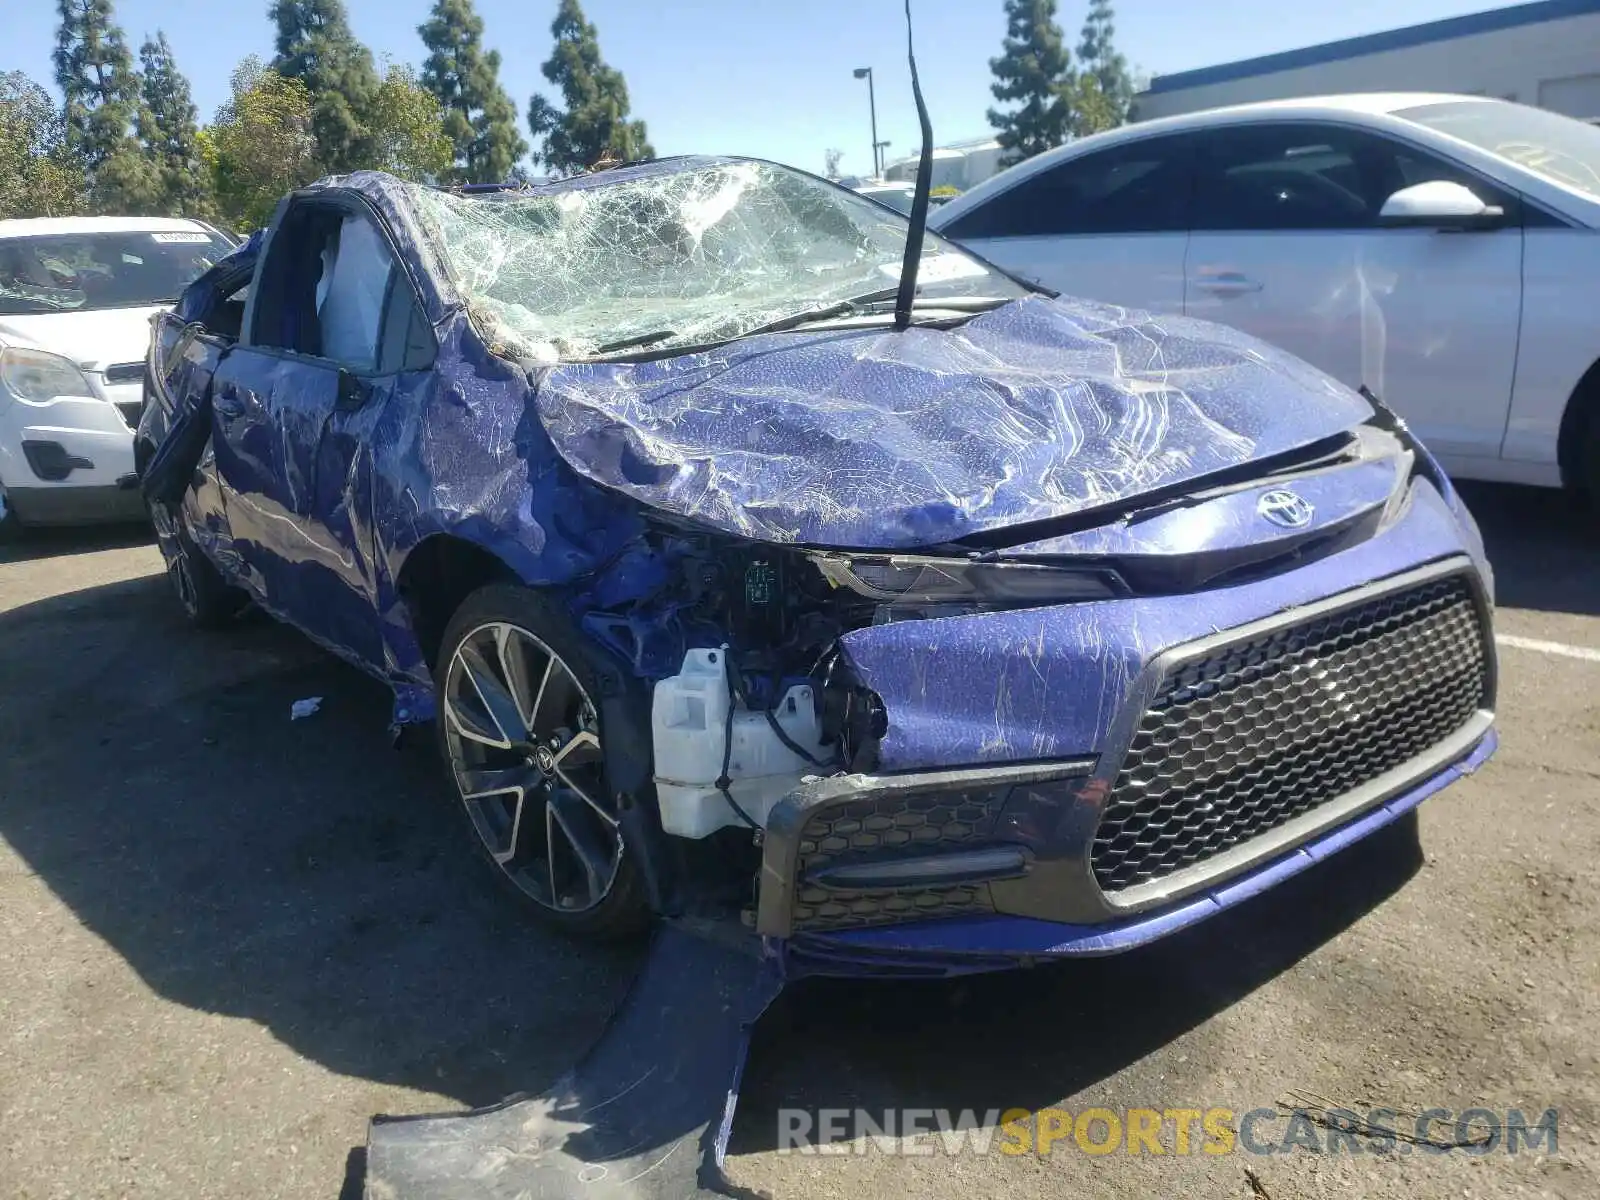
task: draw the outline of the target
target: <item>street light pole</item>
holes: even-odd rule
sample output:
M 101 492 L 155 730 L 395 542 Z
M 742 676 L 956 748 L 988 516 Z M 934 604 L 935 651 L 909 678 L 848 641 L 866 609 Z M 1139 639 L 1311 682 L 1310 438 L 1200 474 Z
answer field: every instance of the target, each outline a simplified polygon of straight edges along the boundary
M 868 81 L 869 93 L 869 109 L 871 117 L 873 177 L 878 177 L 881 173 L 881 165 L 879 161 L 879 144 L 877 136 L 875 105 L 875 93 L 872 68 L 868 67 L 854 69 L 854 77 L 858 79 L 864 78 Z

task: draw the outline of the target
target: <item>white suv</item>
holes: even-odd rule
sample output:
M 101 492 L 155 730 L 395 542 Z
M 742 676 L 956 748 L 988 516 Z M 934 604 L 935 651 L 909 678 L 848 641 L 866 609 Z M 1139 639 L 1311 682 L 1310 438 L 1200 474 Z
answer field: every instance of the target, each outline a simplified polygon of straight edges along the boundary
M 1129 126 L 1048 152 L 991 178 L 931 215 L 929 225 L 1007 269 L 1053 289 L 1118 305 L 1209 318 L 1273 342 L 1352 386 L 1367 385 L 1395 409 L 1454 474 L 1470 478 L 1600 489 L 1600 128 L 1538 109 L 1482 98 L 1427 94 L 1374 94 L 1288 100 L 1206 111 Z
M 134 476 L 132 429 L 138 424 L 144 362 L 150 340 L 149 316 L 168 306 L 194 277 L 233 247 L 226 235 L 198 221 L 164 218 L 88 217 L 0 220 L 0 537 L 21 525 L 65 524 L 141 517 L 144 511 Z

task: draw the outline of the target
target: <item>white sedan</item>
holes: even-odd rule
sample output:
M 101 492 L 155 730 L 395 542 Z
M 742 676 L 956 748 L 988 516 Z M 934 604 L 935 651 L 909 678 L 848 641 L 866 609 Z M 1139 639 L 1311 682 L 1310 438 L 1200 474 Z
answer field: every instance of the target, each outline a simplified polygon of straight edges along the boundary
M 1060 291 L 1120 305 L 1207 318 L 1239 328 L 1285 348 L 1352 386 L 1365 385 L 1392 404 L 1454 475 L 1600 492 L 1600 128 L 1538 109 L 1489 99 L 1435 94 L 1367 94 L 1258 103 L 1150 121 L 1072 143 L 1003 171 L 930 215 L 930 226 L 1015 273 Z
M 199 273 L 233 247 L 229 238 L 201 222 L 172 218 L 82 217 L 0 220 L 0 537 L 23 525 L 63 524 L 140 517 L 144 511 L 134 475 L 132 432 L 138 421 L 144 362 L 150 339 L 149 316 L 168 306 Z

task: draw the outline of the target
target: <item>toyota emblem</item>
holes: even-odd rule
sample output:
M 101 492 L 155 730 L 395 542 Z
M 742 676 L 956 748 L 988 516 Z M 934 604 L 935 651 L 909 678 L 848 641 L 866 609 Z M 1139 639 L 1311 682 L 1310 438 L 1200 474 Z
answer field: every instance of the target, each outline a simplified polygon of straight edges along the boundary
M 1300 528 L 1310 523 L 1314 514 L 1314 507 L 1297 493 L 1286 489 L 1275 489 L 1264 493 L 1258 498 L 1257 513 L 1267 521 L 1284 528 Z

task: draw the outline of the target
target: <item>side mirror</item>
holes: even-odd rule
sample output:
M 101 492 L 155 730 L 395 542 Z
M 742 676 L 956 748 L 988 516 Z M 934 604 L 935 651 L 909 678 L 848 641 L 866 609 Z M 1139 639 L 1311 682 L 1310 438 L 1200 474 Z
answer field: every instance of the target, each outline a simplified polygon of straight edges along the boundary
M 1379 223 L 1392 226 L 1425 226 L 1464 227 L 1489 225 L 1504 216 L 1504 210 L 1498 206 L 1488 205 L 1464 185 L 1452 181 L 1436 180 L 1409 186 L 1393 193 L 1384 203 L 1379 214 Z

